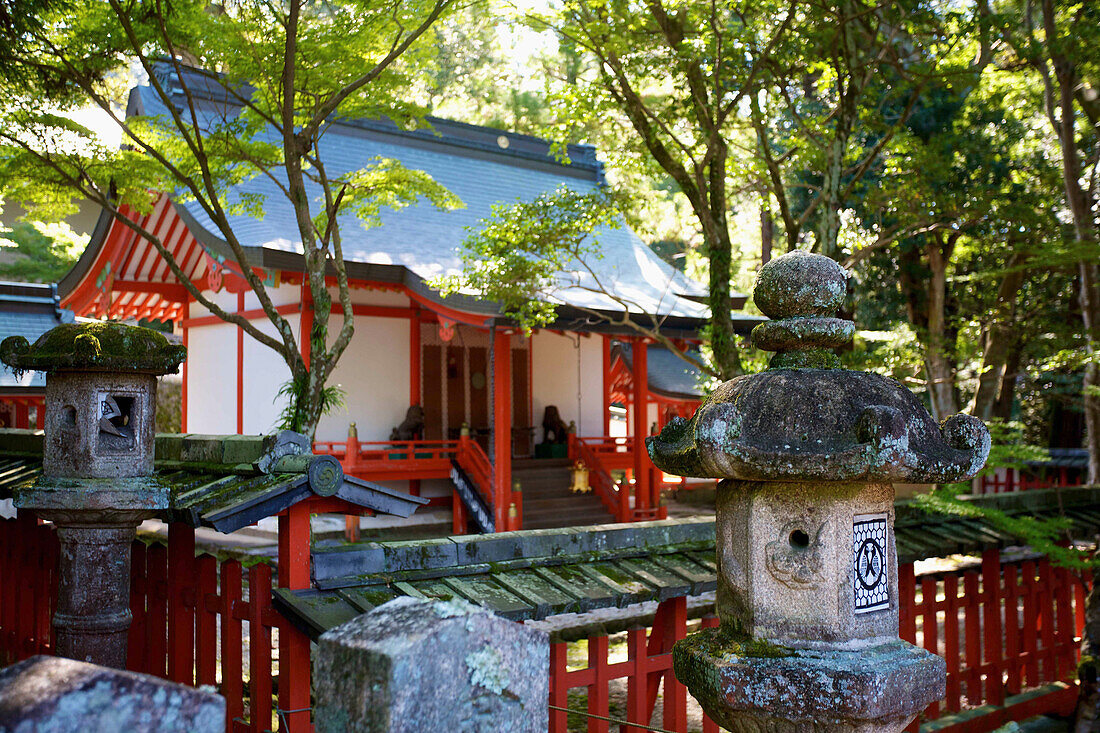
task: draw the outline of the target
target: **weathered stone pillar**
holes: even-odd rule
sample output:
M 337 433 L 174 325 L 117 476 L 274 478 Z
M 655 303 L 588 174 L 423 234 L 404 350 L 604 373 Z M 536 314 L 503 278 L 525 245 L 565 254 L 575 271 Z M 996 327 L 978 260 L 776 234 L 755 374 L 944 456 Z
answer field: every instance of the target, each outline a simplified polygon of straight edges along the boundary
M 488 611 L 461 601 L 442 602 L 401 596 L 322 635 L 314 659 L 315 700 L 314 719 L 317 733 L 419 733 L 423 731 L 545 733 L 548 724 L 549 646 L 547 633 L 493 615 Z
M 168 507 L 168 491 L 153 476 L 156 393 L 156 375 L 176 371 L 185 354 L 184 347 L 170 344 L 161 332 L 114 323 L 64 324 L 44 334 L 32 347 L 24 337 L 10 337 L 0 344 L 0 360 L 16 370 L 39 370 L 47 373 L 42 476 L 34 485 L 15 493 L 15 506 L 22 511 L 31 511 L 56 525 L 61 548 L 57 608 L 53 619 L 56 652 L 62 656 L 116 668 L 125 668 L 129 624 L 130 546 L 139 522 Z
M 718 628 L 696 633 L 674 646 L 674 671 L 716 723 L 733 732 L 896 732 L 945 691 L 944 660 L 898 639 L 898 594 L 892 482 L 957 482 L 973 476 L 983 465 L 991 443 L 987 429 L 975 418 L 958 414 L 937 425 L 916 398 L 898 382 L 876 374 L 843 370 L 832 349 L 850 341 L 855 325 L 832 316 L 844 298 L 847 274 L 830 258 L 797 251 L 773 260 L 761 268 L 754 301 L 771 319 L 752 332 L 757 347 L 777 352 L 764 373 L 732 379 L 713 392 L 690 420 L 674 419 L 647 446 L 654 463 L 667 473 L 720 479 L 717 497 Z

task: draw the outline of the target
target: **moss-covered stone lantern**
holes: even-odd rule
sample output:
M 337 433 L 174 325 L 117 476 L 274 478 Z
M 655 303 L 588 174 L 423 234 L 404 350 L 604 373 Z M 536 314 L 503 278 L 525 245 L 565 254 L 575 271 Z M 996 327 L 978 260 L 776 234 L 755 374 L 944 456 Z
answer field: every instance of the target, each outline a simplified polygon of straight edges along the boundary
M 32 512 L 56 525 L 61 546 L 58 601 L 53 619 L 57 655 L 124 669 L 129 621 L 130 546 L 139 522 L 168 507 L 168 490 L 152 476 L 153 470 L 157 376 L 176 371 L 187 352 L 157 331 L 115 323 L 63 324 L 42 335 L 33 345 L 19 335 L 0 342 L 0 360 L 16 371 L 38 370 L 46 373 L 43 468 L 39 481 L 15 494 L 15 507 Z
M 754 295 L 758 307 L 772 319 L 753 330 L 756 346 L 775 352 L 765 373 L 735 378 L 716 389 L 689 420 L 675 419 L 646 444 L 655 465 L 666 473 L 719 479 L 717 499 L 718 628 L 699 631 L 674 648 L 675 672 L 715 722 L 734 733 L 754 731 L 901 731 L 924 707 L 944 694 L 945 666 L 941 658 L 898 639 L 898 593 L 893 518 L 893 482 L 945 483 L 970 478 L 984 465 L 991 440 L 980 420 L 956 414 L 938 426 L 915 396 L 897 382 L 877 374 L 844 370 L 832 350 L 853 338 L 854 324 L 832 316 L 843 302 L 847 273 L 830 258 L 797 251 L 775 259 L 761 269 Z

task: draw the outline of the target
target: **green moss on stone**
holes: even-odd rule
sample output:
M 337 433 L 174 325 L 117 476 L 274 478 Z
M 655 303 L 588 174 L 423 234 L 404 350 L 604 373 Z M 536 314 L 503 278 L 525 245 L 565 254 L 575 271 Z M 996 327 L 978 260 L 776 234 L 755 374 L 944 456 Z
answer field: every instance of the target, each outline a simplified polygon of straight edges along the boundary
M 741 632 L 727 630 L 721 627 L 702 630 L 685 638 L 676 644 L 678 654 L 701 654 L 712 657 L 727 656 L 736 656 L 752 658 L 783 658 L 795 655 L 795 651 L 764 639 L 754 639 Z
M 31 346 L 23 336 L 12 336 L 0 343 L 0 360 L 17 371 L 37 370 L 46 372 L 68 370 L 139 372 L 164 374 L 177 371 L 186 354 L 186 348 L 181 345 L 173 344 L 162 333 L 149 329 L 112 322 L 63 324 L 46 332 Z

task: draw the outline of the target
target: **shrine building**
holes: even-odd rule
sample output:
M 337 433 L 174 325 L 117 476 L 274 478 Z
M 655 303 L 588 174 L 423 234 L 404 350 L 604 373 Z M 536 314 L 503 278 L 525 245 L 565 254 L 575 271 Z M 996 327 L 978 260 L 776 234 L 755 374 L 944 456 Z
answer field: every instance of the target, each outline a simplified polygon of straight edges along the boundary
M 407 130 L 387 121 L 349 120 L 334 122 L 325 135 L 322 153 L 335 173 L 366 167 L 379 156 L 426 172 L 460 199 L 464 208 L 443 211 L 423 202 L 398 211 L 383 210 L 380 226 L 365 230 L 350 214 L 340 224 L 355 318 L 355 334 L 329 382 L 344 389 L 347 406 L 321 418 L 314 449 L 337 455 L 350 475 L 403 488 L 455 507 L 455 529 L 493 530 L 657 518 L 660 476 L 649 461 L 642 440 L 674 415 L 690 415 L 702 394 L 698 372 L 668 350 L 650 344 L 629 326 L 613 324 L 628 303 L 630 320 L 653 327 L 688 350 L 696 348 L 708 313 L 705 288 L 661 260 L 626 226 L 600 232 L 601 258 L 588 262 L 604 291 L 578 265 L 555 294 L 556 321 L 527 336 L 491 302 L 461 295 L 443 298 L 427 282 L 460 269 L 459 245 L 496 204 L 525 200 L 566 185 L 583 192 L 601 185 L 605 177 L 594 147 L 570 145 L 567 161 L 554 156 L 547 140 L 430 117 L 425 129 Z M 103 214 L 83 256 L 59 285 L 62 307 L 89 318 L 171 320 L 189 350 L 182 374 L 182 432 L 258 434 L 274 430 L 283 406 L 277 395 L 290 373 L 280 356 L 197 304 L 150 243 Z M 264 216 L 230 215 L 232 227 L 281 314 L 306 334 L 313 317 L 294 211 L 277 186 L 262 175 L 233 186 L 229 198 L 265 196 Z M 199 204 L 162 195 L 148 215 L 131 215 L 164 242 L 189 278 L 216 303 L 267 328 L 268 321 L 226 243 Z M 237 113 L 217 91 L 187 79 L 202 115 L 223 120 Z M 131 90 L 127 115 L 164 114 L 160 98 L 146 85 Z M 558 448 L 547 444 L 542 425 L 550 407 L 571 430 Z M 423 424 L 410 439 L 397 441 L 394 432 L 415 405 L 423 408 Z M 591 495 L 571 497 L 567 490 L 576 461 L 587 467 Z M 179 79 L 164 66 L 161 80 L 184 103 Z M 735 329 L 744 332 L 761 319 L 734 311 Z M 613 405 L 626 409 L 626 429 L 613 430 Z M 339 330 L 341 314 L 334 283 L 331 329 Z M 632 480 L 614 481 L 616 471 L 626 471 Z M 739 310 L 746 298 L 738 294 L 731 305 Z

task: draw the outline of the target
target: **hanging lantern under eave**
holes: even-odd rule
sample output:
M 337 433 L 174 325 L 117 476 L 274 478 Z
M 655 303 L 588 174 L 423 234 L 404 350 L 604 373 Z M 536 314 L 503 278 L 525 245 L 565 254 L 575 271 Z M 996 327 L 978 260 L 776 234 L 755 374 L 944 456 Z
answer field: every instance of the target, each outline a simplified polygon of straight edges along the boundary
M 574 464 L 572 468 L 572 483 L 570 489 L 573 493 L 587 493 L 591 491 L 591 487 L 589 481 L 589 469 L 583 462 L 578 460 Z

